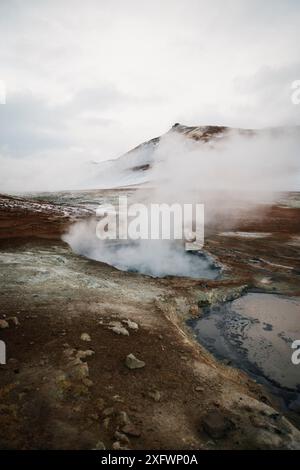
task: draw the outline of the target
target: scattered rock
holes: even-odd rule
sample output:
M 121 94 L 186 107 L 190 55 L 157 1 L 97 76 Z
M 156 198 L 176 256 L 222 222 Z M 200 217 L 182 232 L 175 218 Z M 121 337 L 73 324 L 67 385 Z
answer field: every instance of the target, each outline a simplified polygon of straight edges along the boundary
M 83 378 L 82 381 L 85 386 L 89 388 L 90 387 L 94 385 L 93 381 L 88 378 Z
M 109 328 L 115 333 L 119 335 L 129 336 L 129 333 L 127 329 L 119 323 L 119 324 Z
M 108 407 L 110 408 L 107 408 L 102 411 L 102 415 L 105 417 L 107 417 L 113 415 L 115 411 L 113 407 Z
M 76 351 L 76 350 L 70 347 L 69 345 L 65 344 L 64 347 L 65 347 L 64 351 L 64 355 L 69 358 L 71 358 L 75 355 Z
M 10 328 L 9 327 L 9 323 L 5 320 L 1 319 L 0 322 L 0 329 Z
M 192 305 L 189 310 L 189 314 L 192 316 L 199 316 L 199 307 L 196 305 Z
M 91 340 L 91 338 L 89 334 L 87 333 L 82 333 L 80 338 L 81 338 L 82 341 L 90 342 Z
M 127 445 L 130 444 L 130 441 L 128 437 L 124 434 L 118 431 L 116 431 L 114 435 L 114 436 L 117 440 L 118 441 L 122 443 L 127 444 Z
M 121 443 L 118 441 L 117 441 L 113 443 L 112 448 L 114 450 L 129 450 L 128 447 L 124 446 L 121 446 Z
M 204 392 L 204 388 L 200 386 L 196 386 L 195 389 L 195 391 L 200 392 Z
M 112 399 L 117 402 L 123 402 L 123 400 L 121 396 L 117 394 L 113 396 Z
M 19 326 L 20 324 L 20 323 L 17 317 L 15 315 L 13 318 L 12 316 L 9 320 L 13 321 L 12 322 L 15 326 Z
M 144 361 L 137 359 L 132 353 L 128 355 L 127 355 L 125 363 L 127 367 L 128 368 L 132 370 L 137 369 L 143 368 L 146 365 Z
M 272 283 L 272 279 L 267 277 L 263 277 L 265 278 L 260 279 L 260 281 L 259 281 L 261 284 L 268 285 Z
M 79 359 L 84 359 L 91 356 L 95 354 L 96 353 L 92 350 L 88 350 L 82 351 L 84 350 L 80 350 L 76 353 L 76 357 Z
M 131 423 L 129 424 L 128 424 L 121 428 L 123 433 L 133 437 L 140 437 L 141 433 L 141 432 L 136 426 Z
M 225 438 L 232 429 L 233 429 L 234 425 L 228 418 L 218 411 L 210 411 L 203 417 L 202 422 L 202 428 L 211 438 L 216 439 L 220 439 Z
M 112 449 L 115 450 L 121 450 L 121 446 L 120 442 L 117 441 L 112 444 Z
M 72 368 L 70 371 L 70 376 L 78 379 L 81 380 L 89 377 L 89 368 L 87 363 L 85 362 L 78 361 L 78 362 L 75 360 L 70 362 L 70 364 Z
M 127 325 L 129 329 L 136 330 L 134 331 L 138 330 L 139 326 L 137 323 L 129 319 L 125 320 L 123 320 L 123 324 L 124 323 Z
M 161 393 L 157 390 L 153 391 L 149 391 L 148 393 L 148 396 L 154 400 L 155 402 L 159 402 L 161 399 Z
M 93 450 L 106 450 L 106 448 L 103 442 L 102 441 L 98 441 L 95 446 Z

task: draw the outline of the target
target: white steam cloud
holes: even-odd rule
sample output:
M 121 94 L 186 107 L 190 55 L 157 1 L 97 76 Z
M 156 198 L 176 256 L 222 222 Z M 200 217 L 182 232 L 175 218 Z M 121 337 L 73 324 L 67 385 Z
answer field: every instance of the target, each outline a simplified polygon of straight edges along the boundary
M 262 202 L 270 203 L 278 196 L 278 192 L 296 188 L 299 181 L 299 147 L 300 133 L 298 128 L 282 131 L 265 131 L 258 134 L 250 134 L 233 131 L 209 143 L 199 142 L 185 137 L 175 132 L 170 132 L 162 137 L 153 154 L 148 186 L 137 190 L 132 197 L 131 202 L 179 204 L 189 203 L 205 203 L 205 220 L 208 225 L 221 218 L 228 218 L 237 212 L 253 210 Z M 183 244 L 172 241 L 159 241 L 153 240 L 130 243 L 121 241 L 117 243 L 100 241 L 96 238 L 95 223 L 82 222 L 74 225 L 64 238 L 75 251 L 93 259 L 105 262 L 118 268 L 136 271 L 155 276 L 163 276 L 168 274 L 195 277 L 214 278 L 217 274 L 213 267 L 211 259 L 185 253 Z

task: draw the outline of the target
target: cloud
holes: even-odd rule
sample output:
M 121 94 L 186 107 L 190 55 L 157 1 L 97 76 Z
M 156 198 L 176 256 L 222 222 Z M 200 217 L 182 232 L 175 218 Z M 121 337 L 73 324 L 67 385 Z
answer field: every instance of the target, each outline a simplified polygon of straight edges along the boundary
M 31 157 L 39 153 L 51 150 L 55 153 L 57 149 L 61 150 L 71 146 L 83 146 L 88 153 L 89 145 L 83 142 L 92 130 L 97 141 L 102 128 L 106 132 L 108 127 L 114 124 L 114 120 L 106 116 L 105 112 L 109 109 L 120 108 L 126 106 L 130 106 L 136 98 L 122 93 L 110 85 L 100 85 L 96 88 L 82 89 L 62 103 L 50 103 L 43 97 L 37 96 L 29 91 L 10 94 L 5 105 L 0 106 L 0 151 L 13 157 Z
M 7 104 L 0 106 L 0 147 L 1 151 L 11 156 L 25 157 L 30 156 L 38 151 L 58 148 L 66 144 L 68 140 L 64 134 L 65 120 L 65 111 L 54 107 L 50 107 L 45 101 L 36 97 L 30 92 L 11 95 Z
M 237 94 L 240 96 L 240 103 L 236 110 L 241 120 L 245 119 L 245 114 L 250 112 L 256 115 L 257 122 L 259 126 L 291 126 L 300 123 L 300 108 L 293 104 L 292 99 L 292 83 L 300 77 L 300 62 L 289 64 L 290 65 L 272 67 L 268 66 L 261 67 L 257 72 L 250 76 L 238 77 L 234 83 Z

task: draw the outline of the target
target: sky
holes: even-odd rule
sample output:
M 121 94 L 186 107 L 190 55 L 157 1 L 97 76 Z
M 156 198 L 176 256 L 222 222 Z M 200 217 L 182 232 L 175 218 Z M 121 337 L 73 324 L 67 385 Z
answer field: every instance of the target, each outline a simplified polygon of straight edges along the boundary
M 6 84 L 6 104 L 0 104 L 0 160 L 4 177 L 10 161 L 19 166 L 24 161 L 52 162 L 54 166 L 63 161 L 100 161 L 116 157 L 144 141 L 164 133 L 176 122 L 188 125 L 214 124 L 256 128 L 271 126 L 300 124 L 300 107 L 291 102 L 291 84 L 300 78 L 300 2 L 296 0 L 163 0 L 109 0 L 0 0 L 0 79 Z

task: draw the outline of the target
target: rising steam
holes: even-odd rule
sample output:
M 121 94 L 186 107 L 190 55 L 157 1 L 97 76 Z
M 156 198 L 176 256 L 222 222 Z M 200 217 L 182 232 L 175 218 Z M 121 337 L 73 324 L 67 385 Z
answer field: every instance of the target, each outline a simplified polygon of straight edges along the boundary
M 246 214 L 263 202 L 271 203 L 278 196 L 278 192 L 296 188 L 299 183 L 299 147 L 300 133 L 298 128 L 279 132 L 269 131 L 261 132 L 257 135 L 231 131 L 224 136 L 209 143 L 195 141 L 172 131 L 163 136 L 151 155 L 151 167 L 148 185 L 135 191 L 131 202 L 179 204 L 189 203 L 205 203 L 205 220 L 207 226 L 222 218 L 227 219 L 237 212 Z M 211 260 L 188 255 L 185 251 L 182 243 L 159 241 L 144 241 L 132 243 L 124 243 L 100 242 L 95 235 L 95 227 L 89 223 L 82 222 L 73 226 L 64 238 L 74 250 L 91 258 L 108 263 L 118 268 L 137 271 L 156 276 L 162 276 L 168 274 L 196 277 L 216 277 L 212 268 Z

